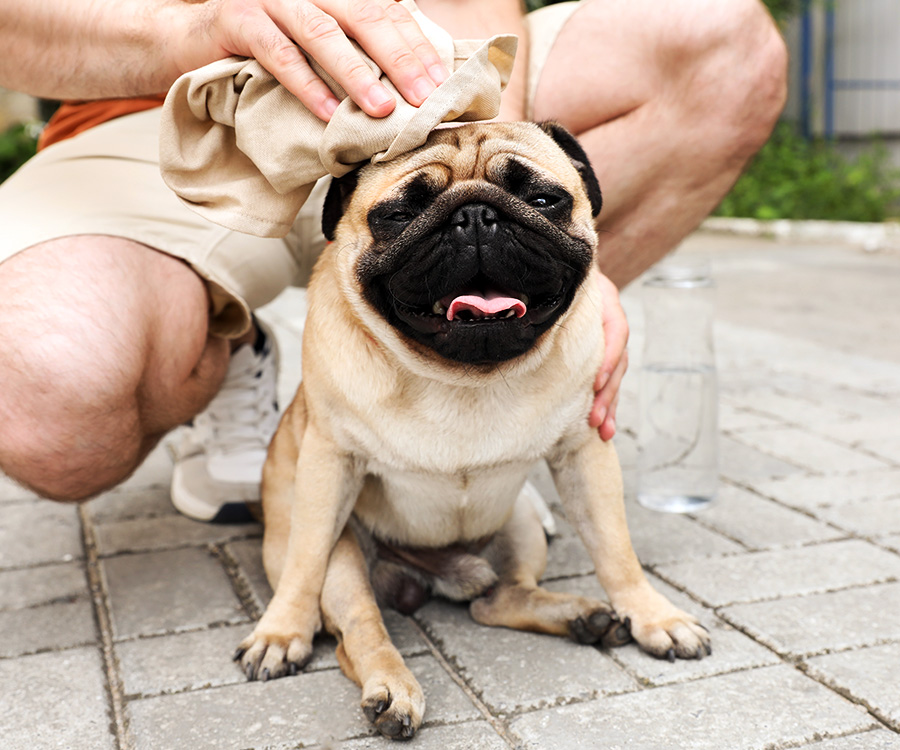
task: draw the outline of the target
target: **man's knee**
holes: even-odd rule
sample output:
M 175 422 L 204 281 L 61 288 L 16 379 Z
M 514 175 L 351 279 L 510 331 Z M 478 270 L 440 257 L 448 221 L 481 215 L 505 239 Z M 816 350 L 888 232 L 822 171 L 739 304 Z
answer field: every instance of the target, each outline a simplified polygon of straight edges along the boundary
M 706 115 L 724 137 L 735 139 L 735 144 L 753 153 L 765 142 L 782 110 L 786 99 L 788 54 L 784 40 L 772 18 L 760 0 L 708 0 L 704 2 L 687 0 L 678 4 L 684 14 L 667 39 L 672 70 L 684 70 L 686 86 L 693 86 L 696 94 L 706 105 L 696 112 L 699 117 Z
M 0 392 L 0 470 L 42 495 L 56 500 L 77 501 L 86 499 L 120 482 L 136 468 L 141 456 L 142 439 L 133 388 L 116 372 L 91 359 L 76 341 L 57 340 L 51 335 L 43 339 L 27 338 L 4 341 L 0 354 L 0 381 L 5 385 Z

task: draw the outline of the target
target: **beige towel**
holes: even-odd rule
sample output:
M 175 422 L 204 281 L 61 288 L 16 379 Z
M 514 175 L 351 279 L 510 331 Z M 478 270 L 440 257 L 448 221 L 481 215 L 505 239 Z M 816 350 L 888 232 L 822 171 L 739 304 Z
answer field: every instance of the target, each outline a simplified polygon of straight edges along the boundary
M 500 94 L 510 78 L 517 40 L 513 35 L 499 35 L 485 41 L 453 40 L 448 33 L 426 18 L 411 0 L 403 0 L 450 70 L 452 75 L 417 109 L 405 101 L 371 59 L 359 52 L 398 101 L 393 113 L 383 118 L 371 118 L 349 99 L 343 89 L 313 60 L 311 64 L 341 102 L 328 124 L 319 120 L 254 59 L 231 57 L 182 76 L 171 88 L 163 109 L 160 136 L 160 165 L 164 181 L 187 205 L 206 218 L 230 229 L 264 237 L 285 236 L 316 181 L 327 174 L 339 177 L 370 159 L 374 162 L 392 159 L 421 145 L 433 129 L 442 122 L 491 119 L 499 112 Z

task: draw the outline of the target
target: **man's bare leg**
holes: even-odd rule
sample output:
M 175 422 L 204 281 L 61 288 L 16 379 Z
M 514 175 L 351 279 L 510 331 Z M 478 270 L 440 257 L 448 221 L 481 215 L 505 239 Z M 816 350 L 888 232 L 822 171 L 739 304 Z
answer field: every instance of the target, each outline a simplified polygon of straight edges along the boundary
M 706 217 L 724 197 L 751 156 L 764 144 L 782 108 L 786 94 L 787 51 L 776 27 L 760 0 L 584 0 L 560 32 L 539 80 L 533 106 L 534 120 L 557 120 L 578 136 L 598 175 L 605 201 L 598 226 L 601 230 L 600 269 L 621 288 L 670 251 Z M 517 33 L 521 37 L 514 74 L 503 97 L 500 119 L 522 119 L 525 115 L 525 73 L 530 52 L 519 0 L 418 0 L 423 11 L 458 38 L 477 38 L 498 32 Z
M 202 281 L 185 263 L 132 241 L 109 237 L 76 236 L 39 244 L 0 264 L 0 460 L 0 470 L 45 496 L 61 500 L 83 500 L 121 482 L 136 468 L 162 435 L 200 412 L 217 391 L 229 363 L 229 342 L 208 335 L 208 296 Z
M 621 288 L 670 251 L 714 209 L 736 180 L 749 159 L 767 139 L 785 102 L 787 57 L 784 42 L 763 5 L 757 0 L 674 0 L 661 4 L 655 0 L 584 0 L 558 36 L 538 85 L 534 106 L 535 120 L 556 119 L 576 134 L 589 155 L 605 197 L 600 220 L 600 269 Z

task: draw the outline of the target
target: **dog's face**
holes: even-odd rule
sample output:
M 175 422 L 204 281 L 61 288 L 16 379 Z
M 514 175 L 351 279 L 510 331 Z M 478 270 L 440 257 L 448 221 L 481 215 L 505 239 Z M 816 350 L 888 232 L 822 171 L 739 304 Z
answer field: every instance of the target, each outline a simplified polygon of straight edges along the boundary
M 600 188 L 583 151 L 573 137 L 557 124 L 494 123 L 456 127 L 433 132 L 424 146 L 392 161 L 371 165 L 333 182 L 324 206 L 323 229 L 327 238 L 335 240 L 341 265 L 349 264 L 363 299 L 417 352 L 469 366 L 502 362 L 524 355 L 560 319 L 572 302 L 592 262 L 596 238 L 593 221 L 601 206 Z

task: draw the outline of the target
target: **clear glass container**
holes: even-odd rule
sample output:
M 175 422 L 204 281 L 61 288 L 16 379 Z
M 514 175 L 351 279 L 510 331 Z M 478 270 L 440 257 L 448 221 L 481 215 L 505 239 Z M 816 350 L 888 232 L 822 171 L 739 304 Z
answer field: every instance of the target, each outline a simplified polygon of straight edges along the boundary
M 715 289 L 707 259 L 693 256 L 681 257 L 676 256 L 655 266 L 645 279 L 642 290 L 645 319 L 645 337 L 640 377 L 638 443 L 638 501 L 644 506 L 655 510 L 678 513 L 694 512 L 706 507 L 715 499 L 718 483 L 718 389 L 713 336 Z

